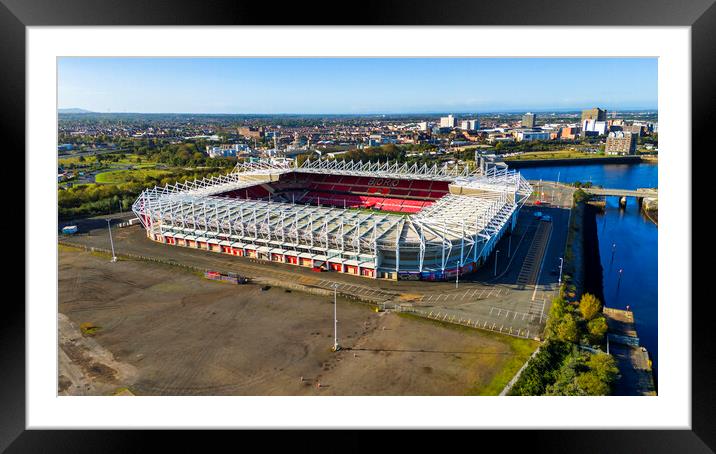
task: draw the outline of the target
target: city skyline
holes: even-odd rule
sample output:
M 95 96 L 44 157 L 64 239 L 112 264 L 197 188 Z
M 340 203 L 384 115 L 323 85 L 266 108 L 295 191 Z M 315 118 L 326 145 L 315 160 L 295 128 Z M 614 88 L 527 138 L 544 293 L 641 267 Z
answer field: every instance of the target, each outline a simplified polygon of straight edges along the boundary
M 599 106 L 608 110 L 657 110 L 657 58 L 91 58 L 69 57 L 58 59 L 58 109 L 78 108 L 100 113 L 259 114 L 343 115 L 453 113 L 574 111 L 593 106 Z

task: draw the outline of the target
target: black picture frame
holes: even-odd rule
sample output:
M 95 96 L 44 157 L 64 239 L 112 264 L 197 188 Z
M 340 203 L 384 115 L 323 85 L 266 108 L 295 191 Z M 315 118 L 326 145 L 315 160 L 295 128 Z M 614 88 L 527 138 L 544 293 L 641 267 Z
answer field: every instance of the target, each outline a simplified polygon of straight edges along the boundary
M 90 0 L 0 0 L 0 47 L 2 51 L 0 127 L 8 150 L 25 150 L 25 33 L 28 26 L 215 25 L 381 25 L 491 26 L 495 25 L 570 26 L 691 26 L 692 100 L 692 149 L 709 150 L 709 135 L 697 132 L 713 131 L 716 94 L 716 8 L 713 0 L 678 2 L 646 0 L 604 0 L 594 3 L 559 0 L 548 3 L 527 0 L 422 2 L 396 1 L 386 4 L 370 1 L 340 5 L 336 2 L 277 4 L 273 7 L 261 2 L 235 1 L 172 1 L 130 0 L 101 2 Z M 491 438 L 513 451 L 602 452 L 713 452 L 716 448 L 716 396 L 715 342 L 710 301 L 692 298 L 692 430 L 554 431 L 521 431 L 522 437 L 484 431 L 479 434 L 479 446 L 491 446 Z M 0 321 L 0 449 L 10 452 L 66 451 L 77 452 L 107 452 L 135 450 L 143 443 L 134 434 L 117 431 L 25 431 L 25 308 L 15 300 L 5 302 Z M 362 435 L 336 433 L 351 450 L 371 449 L 375 443 Z M 306 436 L 292 433 L 290 443 L 300 448 Z M 185 433 L 172 432 L 170 438 L 181 443 L 188 441 Z M 412 433 L 409 438 L 420 443 L 424 436 Z M 699 193 L 691 187 L 694 198 Z M 688 306 L 688 301 L 674 302 Z M 701 271 L 692 265 L 695 274 Z

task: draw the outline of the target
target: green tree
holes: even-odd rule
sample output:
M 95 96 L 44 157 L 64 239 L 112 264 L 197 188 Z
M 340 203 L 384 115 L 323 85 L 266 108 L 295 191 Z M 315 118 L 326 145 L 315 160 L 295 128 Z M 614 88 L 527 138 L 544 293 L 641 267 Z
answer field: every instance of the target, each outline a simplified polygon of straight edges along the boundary
M 611 391 L 609 384 L 600 379 L 598 375 L 592 371 L 581 373 L 576 379 L 576 384 L 585 395 L 596 396 L 608 395 Z
M 573 194 L 573 196 L 575 203 L 580 203 L 589 200 L 590 196 L 584 191 L 581 188 L 576 190 Z
M 579 309 L 584 319 L 588 321 L 593 319 L 596 315 L 600 313 L 602 308 L 602 304 L 597 297 L 589 293 L 585 293 L 582 297 L 579 304 Z
M 591 336 L 593 341 L 598 343 L 601 342 L 608 330 L 608 326 L 605 317 L 599 316 L 591 320 L 587 324 L 587 329 Z
M 564 298 L 556 297 L 552 300 L 545 330 L 545 335 L 547 338 L 558 337 L 557 330 L 563 318 L 566 314 L 571 312 L 571 307 Z
M 602 353 L 600 354 L 592 355 L 587 362 L 587 365 L 593 373 L 603 381 L 609 384 L 613 383 L 619 375 L 619 370 L 615 358 L 608 354 Z
M 573 343 L 577 342 L 579 334 L 577 322 L 575 318 L 572 314 L 566 314 L 559 323 L 556 327 L 556 334 L 559 339 L 565 342 L 569 342 Z

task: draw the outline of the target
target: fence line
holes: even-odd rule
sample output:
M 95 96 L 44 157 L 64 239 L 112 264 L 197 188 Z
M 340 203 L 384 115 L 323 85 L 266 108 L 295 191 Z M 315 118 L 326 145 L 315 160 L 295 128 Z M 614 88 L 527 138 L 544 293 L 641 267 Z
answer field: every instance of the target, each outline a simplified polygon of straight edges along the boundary
M 471 318 L 467 319 L 456 315 L 452 315 L 445 313 L 431 311 L 429 312 L 412 307 L 408 307 L 394 304 L 393 309 L 397 312 L 402 312 L 411 313 L 421 317 L 439 321 L 478 329 L 491 331 L 515 337 L 527 339 L 530 338 L 530 331 L 526 329 L 510 327 L 502 325 L 498 326 L 496 322 L 492 322 L 491 326 L 487 320 L 473 319 Z

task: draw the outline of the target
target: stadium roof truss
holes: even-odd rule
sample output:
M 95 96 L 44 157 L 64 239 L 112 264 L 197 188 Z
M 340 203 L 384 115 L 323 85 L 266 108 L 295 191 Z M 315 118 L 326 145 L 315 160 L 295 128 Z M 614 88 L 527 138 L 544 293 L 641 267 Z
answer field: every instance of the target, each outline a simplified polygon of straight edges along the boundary
M 451 181 L 458 177 L 469 177 L 477 174 L 481 171 L 470 170 L 468 166 L 454 165 L 445 165 L 439 166 L 435 163 L 433 166 L 403 163 L 377 162 L 348 161 L 344 160 L 312 160 L 308 159 L 297 169 L 301 172 L 329 174 L 336 173 L 347 175 L 405 179 L 421 179 Z
M 400 272 L 401 252 L 417 258 L 417 270 L 423 272 L 426 256 L 440 256 L 438 267 L 442 269 L 463 265 L 489 253 L 514 214 L 531 194 L 532 188 L 518 172 L 493 168 L 483 172 L 454 167 L 342 161 L 315 160 L 306 162 L 298 168 L 285 164 L 269 164 L 265 162 L 240 163 L 229 174 L 144 190 L 131 208 L 151 235 L 180 234 L 324 256 L 350 258 Z M 289 203 L 274 201 L 226 198 L 218 194 L 271 181 L 271 174 L 302 172 L 394 178 L 443 180 L 479 195 L 448 194 L 420 212 L 411 215 Z M 435 268 L 435 259 L 429 267 Z

